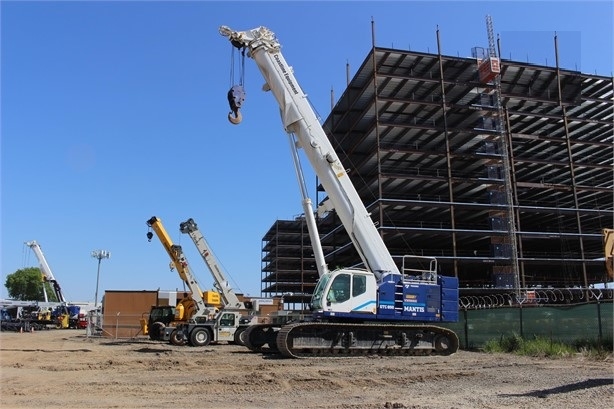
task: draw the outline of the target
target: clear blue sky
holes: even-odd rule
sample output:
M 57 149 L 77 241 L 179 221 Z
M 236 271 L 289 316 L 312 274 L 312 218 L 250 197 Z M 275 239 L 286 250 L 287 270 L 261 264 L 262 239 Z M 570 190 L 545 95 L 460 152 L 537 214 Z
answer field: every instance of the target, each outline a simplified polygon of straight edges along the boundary
M 69 301 L 94 301 L 97 261 L 90 256 L 92 249 L 110 250 L 112 258 L 102 261 L 99 297 L 107 290 L 183 290 L 179 276 L 168 269 L 168 257 L 157 238 L 148 243 L 146 219 L 158 215 L 176 243 L 181 244 L 203 289 L 211 288 L 212 278 L 188 236 L 179 233 L 179 223 L 193 217 L 229 275 L 234 289 L 253 296 L 260 295 L 261 239 L 276 219 L 290 219 L 301 213 L 300 195 L 274 97 L 260 91 L 263 80 L 253 60 L 246 60 L 246 98 L 241 126 L 229 125 L 226 94 L 230 86 L 230 43 L 217 32 L 222 24 L 240 31 L 265 25 L 277 34 L 285 57 L 323 120 L 330 112 L 331 87 L 338 98 L 344 90 L 347 62 L 352 76 L 371 48 L 371 18 L 375 21 L 376 45 L 436 53 L 436 30 L 439 25 L 443 54 L 470 56 L 472 46 L 487 47 L 485 16 L 490 13 L 501 40 L 503 57 L 554 66 L 554 34 L 558 32 L 561 67 L 612 76 L 613 5 L 611 1 L 453 2 L 434 1 L 244 2 L 129 2 L 115 1 L 21 2 L 1 1 L 1 298 L 6 298 L 5 277 L 19 269 L 38 265 L 34 254 L 23 242 L 37 240 Z M 310 188 L 315 185 L 311 171 L 306 169 Z

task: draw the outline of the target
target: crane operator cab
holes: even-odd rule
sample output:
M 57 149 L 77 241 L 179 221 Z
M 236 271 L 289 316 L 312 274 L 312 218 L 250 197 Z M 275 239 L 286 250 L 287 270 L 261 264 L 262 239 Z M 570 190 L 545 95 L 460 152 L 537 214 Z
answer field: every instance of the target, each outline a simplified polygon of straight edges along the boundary
M 235 327 L 235 320 L 236 316 L 235 313 L 222 313 L 222 314 L 219 321 L 220 326 L 225 327 Z
M 346 268 L 324 273 L 317 284 L 312 297 L 311 308 L 316 319 L 336 319 L 343 318 L 359 321 L 379 320 L 394 321 L 412 320 L 417 321 L 452 321 L 457 318 L 457 279 L 440 276 L 433 272 L 414 275 L 389 273 L 378 282 L 373 274 L 364 270 Z M 414 272 L 406 267 L 405 272 Z
M 327 311 L 332 313 L 337 316 L 340 314 L 376 314 L 376 300 L 372 295 L 376 294 L 376 284 L 374 276 L 362 270 L 344 269 L 340 269 L 323 274 L 317 284 L 313 294 L 311 307 L 315 311 Z

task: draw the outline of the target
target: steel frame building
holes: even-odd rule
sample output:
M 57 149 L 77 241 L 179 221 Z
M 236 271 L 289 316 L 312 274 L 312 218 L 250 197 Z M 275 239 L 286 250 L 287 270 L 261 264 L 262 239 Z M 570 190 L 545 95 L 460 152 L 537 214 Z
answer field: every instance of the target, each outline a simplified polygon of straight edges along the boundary
M 474 49 L 474 59 L 373 47 L 324 123 L 324 127 L 393 256 L 400 261 L 404 254 L 436 256 L 442 273 L 459 277 L 461 288 L 528 288 L 536 286 L 585 287 L 604 280 L 605 272 L 602 229 L 613 226 L 614 171 L 613 78 L 509 60 L 500 60 L 500 75 L 494 79 L 480 74 L 479 63 L 489 59 Z M 304 220 L 300 216 L 294 220 L 277 220 L 262 239 L 262 293 L 267 296 L 285 295 L 285 302 L 306 303 L 318 277 Z M 317 221 L 328 266 L 359 266 L 360 260 L 333 211 Z

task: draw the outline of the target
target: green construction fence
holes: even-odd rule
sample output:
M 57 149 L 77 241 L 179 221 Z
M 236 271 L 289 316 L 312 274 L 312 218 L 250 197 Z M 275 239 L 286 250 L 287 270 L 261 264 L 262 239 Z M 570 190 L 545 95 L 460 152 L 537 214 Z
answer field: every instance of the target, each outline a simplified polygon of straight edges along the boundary
M 454 330 L 458 335 L 461 349 L 478 349 L 483 347 L 488 341 L 514 335 L 519 335 L 526 339 L 534 337 L 541 337 L 565 343 L 572 343 L 579 340 L 612 340 L 613 332 L 613 319 L 614 313 L 612 300 L 611 301 L 559 306 L 516 306 L 482 309 L 463 309 L 459 311 L 459 321 L 455 323 L 449 323 L 441 326 Z

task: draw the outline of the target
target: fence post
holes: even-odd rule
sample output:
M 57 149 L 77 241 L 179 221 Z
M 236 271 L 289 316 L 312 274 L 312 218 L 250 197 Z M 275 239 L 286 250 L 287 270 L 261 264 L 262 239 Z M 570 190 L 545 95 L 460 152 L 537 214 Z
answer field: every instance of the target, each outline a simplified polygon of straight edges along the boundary
M 116 340 L 118 337 L 118 325 L 120 324 L 118 324 L 120 313 L 121 312 L 117 312 L 116 319 L 115 337 Z
M 469 345 L 468 326 L 468 318 L 467 311 L 466 307 L 463 311 L 464 319 L 464 323 L 465 343 L 465 348 L 468 349 L 469 349 Z
M 602 340 L 602 329 L 601 310 L 600 303 L 601 293 L 597 298 L 597 309 L 598 329 L 598 341 L 601 346 Z
M 520 337 L 523 338 L 524 338 L 524 328 L 522 324 L 522 303 L 519 303 L 520 307 L 518 310 L 519 310 L 520 314 Z

